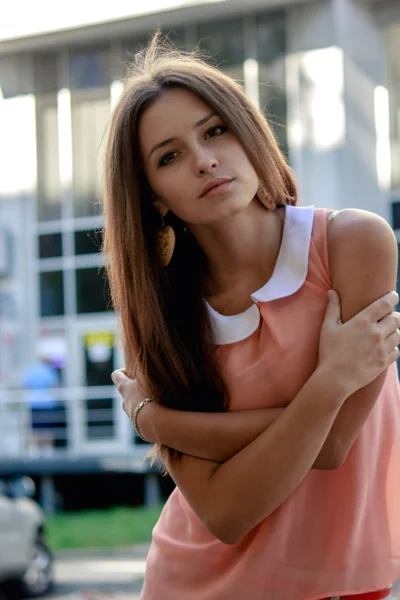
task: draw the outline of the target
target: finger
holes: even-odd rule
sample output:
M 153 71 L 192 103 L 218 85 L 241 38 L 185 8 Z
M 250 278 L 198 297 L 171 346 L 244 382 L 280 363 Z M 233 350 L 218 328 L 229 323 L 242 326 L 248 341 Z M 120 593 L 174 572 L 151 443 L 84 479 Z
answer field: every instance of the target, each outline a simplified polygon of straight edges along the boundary
M 398 347 L 396 346 L 390 353 L 388 359 L 390 364 L 394 363 L 400 356 L 400 351 Z
M 394 312 L 389 315 L 385 317 L 379 322 L 378 326 L 381 330 L 384 339 L 386 338 L 394 332 L 400 327 L 400 313 Z
M 111 375 L 111 378 L 113 382 L 121 393 L 121 390 L 123 386 L 129 379 L 122 370 L 123 369 L 117 369 L 119 370 L 115 370 Z
M 365 309 L 359 313 L 359 315 L 367 318 L 370 323 L 379 321 L 385 317 L 393 312 L 393 309 L 396 305 L 399 299 L 397 292 L 391 291 L 375 301 L 371 304 Z
M 328 303 L 325 315 L 325 319 L 329 319 L 337 323 L 341 323 L 341 311 L 340 298 L 335 290 L 329 290 L 328 295 Z
M 400 343 L 400 329 L 395 329 L 397 330 L 386 338 L 384 343 L 388 353 L 389 352 L 394 348 L 394 347 L 399 345 Z

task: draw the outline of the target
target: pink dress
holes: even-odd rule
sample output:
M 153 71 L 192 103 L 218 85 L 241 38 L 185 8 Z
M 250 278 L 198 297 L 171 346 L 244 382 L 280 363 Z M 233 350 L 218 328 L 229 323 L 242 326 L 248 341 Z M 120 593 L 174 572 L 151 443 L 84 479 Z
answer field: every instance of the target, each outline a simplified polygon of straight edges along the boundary
M 178 489 L 172 493 L 153 532 L 153 540 L 149 553 L 142 600 L 313 600 L 350 593 L 354 594 L 385 588 L 400 576 L 400 395 L 396 365 L 390 367 L 382 391 L 344 465 L 335 471 L 312 470 L 289 498 L 276 510 L 235 545 L 225 545 L 208 532 Z M 282 242 L 274 273 L 267 284 L 252 295 L 253 305 L 244 313 L 230 317 L 220 315 L 210 308 L 221 365 L 228 384 L 230 411 L 284 406 L 294 398 L 316 367 L 320 329 L 324 317 L 330 285 L 326 239 L 327 209 L 287 206 Z M 263 467 L 259 464 L 259 476 L 263 478 Z

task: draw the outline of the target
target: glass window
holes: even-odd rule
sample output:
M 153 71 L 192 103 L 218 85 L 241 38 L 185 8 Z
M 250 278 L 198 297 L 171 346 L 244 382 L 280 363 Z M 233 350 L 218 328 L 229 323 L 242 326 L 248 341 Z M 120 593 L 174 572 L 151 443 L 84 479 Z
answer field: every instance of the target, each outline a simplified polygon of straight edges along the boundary
M 392 225 L 393 229 L 400 229 L 400 201 L 396 202 L 392 202 Z
M 77 231 L 74 233 L 75 247 L 75 254 L 79 255 L 86 254 L 96 253 L 100 251 L 102 246 L 102 230 L 91 230 L 89 231 Z
M 152 36 L 151 31 L 147 35 L 143 34 L 134 39 L 127 39 L 122 41 L 123 62 L 128 65 L 137 53 L 147 46 Z M 185 29 L 178 27 L 176 28 L 168 28 L 163 31 L 163 34 L 166 34 L 174 46 L 181 49 L 185 49 L 186 46 L 185 41 Z
M 69 64 L 69 73 L 71 90 L 76 90 L 92 88 L 101 88 L 109 85 L 110 79 L 108 75 L 109 67 L 109 54 L 106 49 L 94 49 L 88 52 L 75 52 L 70 55 Z
M 245 58 L 244 45 L 244 27 L 242 18 L 233 20 L 215 21 L 203 24 L 199 26 L 199 46 L 209 54 L 213 62 L 216 62 L 223 71 L 229 72 L 229 67 L 243 64 Z
M 287 132 L 287 106 L 285 84 L 285 54 L 286 50 L 285 29 L 285 22 L 283 13 L 274 14 L 266 13 L 257 17 L 257 54 L 259 65 L 259 83 L 260 107 L 272 128 L 283 153 L 287 155 L 288 151 Z
M 185 30 L 182 28 L 175 28 L 171 29 L 167 29 L 163 32 L 167 34 L 169 39 L 175 47 L 182 49 L 186 49 L 186 43 Z
M 58 257 L 62 256 L 62 237 L 61 233 L 50 234 L 40 235 L 38 239 L 39 245 L 39 258 L 49 258 Z
M 146 35 L 142 35 L 134 39 L 125 40 L 122 44 L 123 52 L 123 61 L 129 64 L 133 59 L 136 54 L 146 47 L 151 37 L 150 33 Z
M 114 369 L 114 336 L 112 332 L 106 331 L 93 331 L 84 335 L 83 340 L 85 352 L 85 385 L 90 386 L 98 386 L 111 385 L 111 374 Z
M 58 405 L 54 410 L 54 422 L 52 425 L 54 437 L 55 438 L 54 443 L 55 448 L 66 448 L 68 444 L 67 425 L 67 410 L 64 402 Z
M 272 14 L 268 12 L 257 16 L 257 57 L 260 62 L 265 63 L 276 60 L 276 58 L 285 56 L 286 50 L 285 21 L 283 13 Z
M 5 99 L 22 95 L 34 93 L 34 84 L 33 71 L 30 53 L 17 55 L 0 57 L 0 84 L 2 95 Z
M 102 398 L 100 399 L 92 399 L 86 400 L 86 439 L 91 441 L 109 439 L 113 439 L 115 436 L 115 425 L 113 417 L 113 398 Z
M 400 25 L 396 24 L 388 29 L 387 34 L 387 64 L 390 117 L 391 158 L 392 166 L 392 187 L 396 189 L 400 189 L 400 63 L 399 59 L 400 53 Z
M 53 271 L 51 272 L 42 272 L 40 275 L 40 291 L 41 313 L 42 317 L 64 315 L 64 296 L 63 273 L 62 271 Z
M 76 270 L 77 309 L 77 313 L 83 313 L 102 312 L 112 310 L 110 292 L 106 272 L 104 268 L 84 268 Z
M 287 102 L 285 86 L 285 64 L 284 59 L 279 59 L 269 64 L 259 64 L 259 78 L 260 84 L 259 88 L 260 96 L 260 107 L 269 123 L 277 139 L 280 149 L 284 154 L 288 155 L 287 126 Z

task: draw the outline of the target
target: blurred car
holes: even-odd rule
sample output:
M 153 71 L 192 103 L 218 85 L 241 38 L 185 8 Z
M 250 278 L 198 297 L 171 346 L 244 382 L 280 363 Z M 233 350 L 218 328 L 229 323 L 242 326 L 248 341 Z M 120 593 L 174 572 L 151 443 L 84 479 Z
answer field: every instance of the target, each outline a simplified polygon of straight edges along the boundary
M 38 504 L 32 498 L 35 493 L 35 485 L 31 478 L 21 477 L 8 481 L 0 480 L 0 584 L 3 589 L 10 592 L 13 596 L 27 598 L 39 597 L 47 593 L 52 586 L 53 582 L 52 554 L 45 540 L 44 530 L 45 526 L 45 516 Z

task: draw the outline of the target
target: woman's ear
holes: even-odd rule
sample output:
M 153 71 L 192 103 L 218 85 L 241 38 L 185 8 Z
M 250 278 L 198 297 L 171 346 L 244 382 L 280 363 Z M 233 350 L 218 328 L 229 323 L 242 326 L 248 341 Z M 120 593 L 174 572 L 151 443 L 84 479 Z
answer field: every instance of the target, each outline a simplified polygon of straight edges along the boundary
M 152 195 L 154 206 L 159 213 L 160 213 L 160 215 L 164 216 L 168 213 L 169 209 L 156 195 Z
M 261 203 L 267 208 L 273 212 L 276 208 L 276 203 L 269 199 L 264 189 L 261 184 L 260 184 L 256 194 L 256 196 Z

